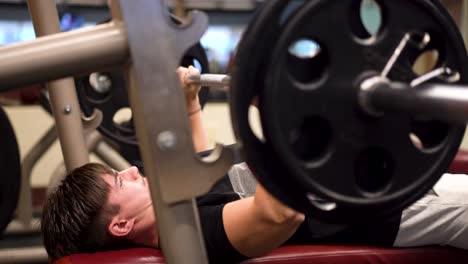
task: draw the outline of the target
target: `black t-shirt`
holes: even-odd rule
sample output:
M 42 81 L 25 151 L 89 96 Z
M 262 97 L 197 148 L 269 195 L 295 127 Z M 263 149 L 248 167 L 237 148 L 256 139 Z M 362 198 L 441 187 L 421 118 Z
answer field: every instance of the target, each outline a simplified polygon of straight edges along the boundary
M 350 227 L 339 227 L 317 221 L 306 212 L 306 219 L 296 232 L 285 244 L 360 244 L 380 246 L 392 246 L 397 234 L 400 222 L 401 214 L 397 215 L 393 219 L 388 219 L 384 222 L 367 223 Z M 212 189 L 209 193 L 197 199 L 202 230 L 210 264 L 221 263 L 225 264 L 230 263 L 237 263 L 248 258 L 238 252 L 229 242 L 224 227 L 222 217 L 222 211 L 225 204 L 240 199 L 240 196 L 234 190 L 229 177 L 226 174 Z
M 228 176 L 225 176 L 215 185 L 209 193 L 197 199 L 202 232 L 204 237 L 206 249 L 208 254 L 209 263 L 236 263 L 248 258 L 238 252 L 231 244 L 228 240 L 224 227 L 222 217 L 222 211 L 225 204 L 236 200 L 240 199 L 239 195 L 235 193 L 231 184 Z

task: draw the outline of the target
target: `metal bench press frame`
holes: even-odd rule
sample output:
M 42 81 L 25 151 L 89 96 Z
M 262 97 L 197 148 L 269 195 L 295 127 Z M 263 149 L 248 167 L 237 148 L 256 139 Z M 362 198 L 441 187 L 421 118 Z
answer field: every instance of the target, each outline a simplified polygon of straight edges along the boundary
M 154 205 L 156 209 L 162 249 L 168 263 L 208 263 L 199 226 L 198 215 L 194 198 L 208 191 L 213 184 L 227 172 L 234 159 L 234 151 L 217 146 L 213 154 L 205 160 L 200 160 L 194 150 L 182 92 L 179 88 L 175 71 L 179 58 L 191 43 L 198 41 L 207 26 L 207 17 L 200 13 L 194 14 L 191 25 L 181 29 L 171 28 L 165 9 L 165 1 L 144 0 L 136 1 L 124 0 L 111 2 L 112 21 L 92 28 L 59 33 L 58 18 L 54 0 L 29 0 L 28 4 L 38 39 L 31 41 L 0 47 L 0 55 L 2 66 L 0 70 L 0 91 L 6 90 L 25 85 L 51 80 L 47 85 L 66 167 L 69 171 L 88 162 L 88 152 L 85 142 L 80 110 L 72 78 L 65 77 L 83 74 L 118 65 L 125 67 L 129 82 L 129 97 L 146 172 L 150 186 Z M 164 60 L 154 61 L 159 56 L 165 56 Z M 145 38 L 158 41 L 144 43 Z M 177 39 L 181 44 L 174 44 Z

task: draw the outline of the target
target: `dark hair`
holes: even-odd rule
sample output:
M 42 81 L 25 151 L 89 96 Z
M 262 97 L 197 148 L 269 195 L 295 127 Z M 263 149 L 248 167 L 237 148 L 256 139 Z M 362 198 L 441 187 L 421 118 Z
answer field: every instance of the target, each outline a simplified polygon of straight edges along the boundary
M 49 256 L 53 260 L 72 254 L 79 253 L 85 253 L 130 247 L 132 244 L 129 240 L 112 236 L 108 231 L 108 226 L 113 216 L 117 214 L 120 208 L 116 205 L 112 205 L 108 204 L 108 199 L 110 187 L 101 175 L 108 174 L 113 175 L 113 170 L 107 166 L 96 163 L 90 163 L 78 168 L 77 168 L 67 175 L 58 187 L 48 196 L 43 209 L 41 224 L 44 245 Z

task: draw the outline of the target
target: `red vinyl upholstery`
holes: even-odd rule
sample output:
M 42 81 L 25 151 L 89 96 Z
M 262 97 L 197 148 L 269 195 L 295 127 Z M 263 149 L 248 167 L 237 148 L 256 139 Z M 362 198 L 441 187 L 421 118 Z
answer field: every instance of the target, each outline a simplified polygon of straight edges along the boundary
M 252 264 L 256 263 L 271 264 L 327 264 L 331 263 L 336 264 L 371 264 L 375 263 L 382 264 L 420 264 L 451 263 L 449 264 L 467 263 L 468 259 L 468 252 L 451 248 L 435 247 L 407 248 L 402 249 L 390 248 L 383 248 L 364 246 L 312 246 L 286 246 L 275 250 L 266 256 L 250 260 L 241 264 Z
M 464 150 L 460 149 L 457 154 L 450 166 L 448 170 L 449 173 L 458 174 L 468 174 L 468 150 Z
M 57 264 L 79 264 L 77 263 L 86 264 L 96 263 L 103 264 L 128 264 L 132 263 L 139 264 L 161 264 L 165 263 L 163 258 L 159 250 L 154 249 L 150 248 L 134 248 L 132 249 L 121 250 L 117 251 L 101 252 L 93 254 L 78 254 L 65 257 L 54 263 Z
M 377 263 L 382 264 L 464 264 L 468 263 L 468 252 L 451 248 L 437 247 L 406 248 L 402 249 L 388 248 L 383 248 L 364 246 L 286 246 L 276 249 L 266 256 L 249 260 L 241 264 L 252 264 L 256 263 L 269 264 L 369 264 Z M 135 248 L 131 249 L 108 252 L 103 252 L 92 254 L 78 254 L 62 258 L 54 264 L 87 264 L 91 263 L 110 264 L 161 264 L 165 262 L 159 250 L 147 248 Z
M 311 245 L 309 246 L 286 246 L 276 249 L 266 256 L 249 260 L 241 264 L 252 264 L 256 263 L 269 264 L 323 264 L 327 263 L 340 264 L 410 264 L 464 264 L 468 263 L 468 251 L 459 250 L 447 247 L 440 247 L 394 248 L 386 248 L 366 246 Z M 90 263 L 111 264 L 157 264 L 164 263 L 164 259 L 159 250 L 147 248 L 134 248 L 125 250 L 106 252 L 101 252 L 93 254 L 75 254 L 58 260 L 55 264 L 86 264 Z M 468 151 L 460 150 L 447 172 L 462 174 L 468 172 Z

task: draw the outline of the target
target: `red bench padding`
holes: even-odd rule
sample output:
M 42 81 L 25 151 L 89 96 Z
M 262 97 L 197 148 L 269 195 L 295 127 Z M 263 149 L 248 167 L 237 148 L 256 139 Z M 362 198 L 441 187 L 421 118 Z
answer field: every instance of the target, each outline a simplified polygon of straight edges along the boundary
M 286 246 L 275 250 L 266 256 L 243 262 L 243 264 L 263 263 L 274 264 L 327 264 L 331 263 L 336 264 L 374 264 L 372 263 L 385 264 L 395 263 L 402 264 L 425 264 L 446 263 L 455 264 L 468 263 L 468 251 L 458 250 L 452 248 L 436 247 L 406 248 L 399 249 L 393 248 L 384 248 L 364 246 L 325 246 Z
M 148 264 L 160 264 L 165 263 L 160 251 L 155 249 L 149 248 L 134 248 L 130 249 L 116 251 L 102 252 L 92 254 L 77 254 L 62 258 L 54 264 L 76 264 L 80 263 L 85 264 L 91 263 L 108 264 L 121 264 L 125 263 Z
M 458 174 L 468 174 L 468 150 L 459 150 L 456 156 L 450 166 L 448 170 L 449 173 Z
M 253 263 L 272 264 L 323 264 L 327 263 L 340 264 L 407 264 L 468 264 L 468 251 L 459 250 L 446 247 L 429 247 L 407 248 L 395 249 L 397 248 L 386 248 L 363 246 L 353 246 L 321 245 L 319 246 L 286 246 L 276 249 L 266 256 L 243 262 L 243 264 Z M 90 263 L 111 264 L 128 264 L 132 263 L 137 264 L 157 264 L 164 263 L 164 259 L 159 250 L 148 248 L 135 248 L 125 250 L 106 252 L 101 252 L 93 254 L 77 254 L 60 259 L 54 264 L 86 264 Z M 448 171 L 451 173 L 458 173 L 463 174 L 468 172 L 468 151 L 461 150 L 452 163 Z
M 273 251 L 268 255 L 243 262 L 242 264 L 251 264 L 255 263 L 270 264 L 327 264 L 331 263 L 336 264 L 392 264 L 464 264 L 468 263 L 468 251 L 464 251 L 451 248 L 439 247 L 404 248 L 405 249 L 385 248 L 362 246 L 284 246 Z M 111 264 L 161 264 L 165 262 L 159 250 L 148 248 L 135 248 L 131 249 L 108 252 L 103 252 L 92 254 L 77 254 L 60 259 L 56 264 L 86 264 L 90 263 Z

